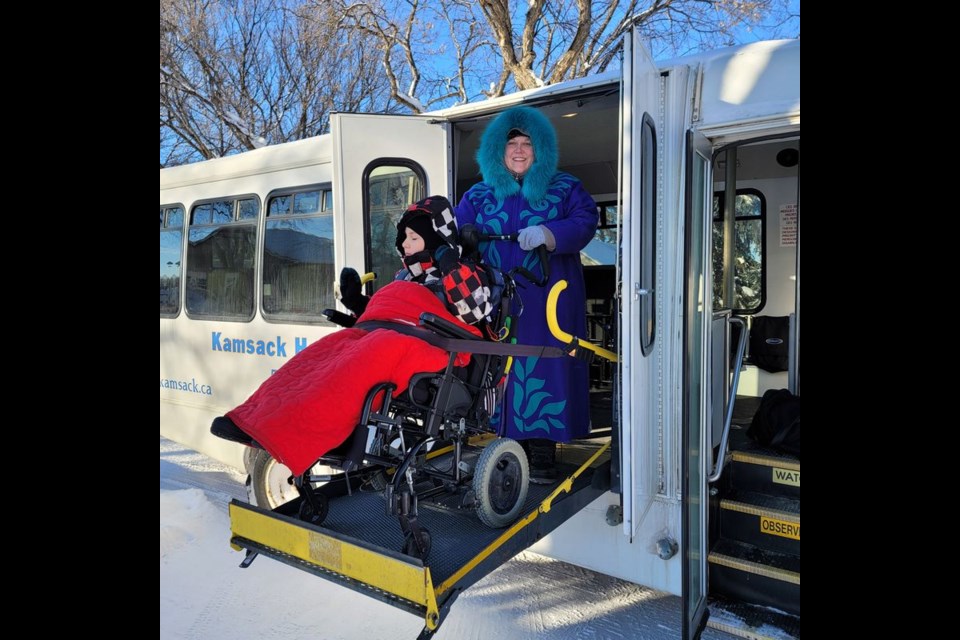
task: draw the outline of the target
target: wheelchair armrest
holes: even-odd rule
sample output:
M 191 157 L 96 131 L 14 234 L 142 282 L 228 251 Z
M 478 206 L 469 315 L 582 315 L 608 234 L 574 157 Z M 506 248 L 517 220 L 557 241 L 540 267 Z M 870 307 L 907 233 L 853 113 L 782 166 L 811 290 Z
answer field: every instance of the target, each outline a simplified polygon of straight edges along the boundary
M 333 309 L 323 309 L 322 313 L 328 320 L 343 327 L 352 327 L 355 323 L 357 318 Z
M 419 325 L 430 329 L 441 335 L 454 338 L 472 340 L 479 340 L 478 336 L 468 330 L 464 327 L 459 326 L 455 323 L 429 312 L 423 312 L 419 318 Z

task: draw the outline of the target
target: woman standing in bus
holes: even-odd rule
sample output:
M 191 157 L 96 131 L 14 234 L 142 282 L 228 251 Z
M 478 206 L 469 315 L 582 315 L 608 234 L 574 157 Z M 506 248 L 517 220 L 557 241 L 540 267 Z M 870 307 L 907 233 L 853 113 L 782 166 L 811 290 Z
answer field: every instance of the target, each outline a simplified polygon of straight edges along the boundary
M 545 244 L 550 256 L 550 277 L 545 287 L 528 285 L 520 291 L 524 312 L 515 320 L 513 334 L 519 343 L 561 346 L 546 327 L 546 297 L 553 284 L 562 279 L 568 282 L 562 307 L 557 310 L 559 325 L 574 335 L 586 335 L 585 286 L 579 253 L 594 236 L 598 222 L 597 205 L 576 177 L 557 171 L 558 153 L 556 134 L 548 119 L 531 107 L 513 107 L 496 117 L 484 132 L 477 157 L 483 179 L 466 192 L 456 210 L 458 226 L 474 224 L 482 234 L 507 235 L 519 233 L 517 242 L 495 241 L 480 243 L 482 261 L 506 272 L 521 265 L 536 275 L 543 275 L 535 249 Z M 552 359 L 528 357 L 515 360 L 498 417 L 500 434 L 525 442 L 530 456 L 532 483 L 550 483 L 555 477 L 555 442 L 566 442 L 589 434 L 589 369 L 587 363 L 571 358 Z

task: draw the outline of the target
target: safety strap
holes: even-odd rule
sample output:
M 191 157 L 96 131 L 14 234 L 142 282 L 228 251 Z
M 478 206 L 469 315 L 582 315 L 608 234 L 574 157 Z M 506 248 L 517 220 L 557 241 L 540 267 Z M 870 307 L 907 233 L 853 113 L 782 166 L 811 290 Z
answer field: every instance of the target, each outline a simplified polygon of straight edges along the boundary
M 519 357 L 540 357 L 551 358 L 566 357 L 570 355 L 563 349 L 558 347 L 510 344 L 483 340 L 479 338 L 473 339 L 461 339 L 442 336 L 435 333 L 426 328 L 385 321 L 367 320 L 356 324 L 353 328 L 365 330 L 382 329 L 388 329 L 403 334 L 417 337 L 432 345 L 451 352 L 492 355 L 499 355 Z

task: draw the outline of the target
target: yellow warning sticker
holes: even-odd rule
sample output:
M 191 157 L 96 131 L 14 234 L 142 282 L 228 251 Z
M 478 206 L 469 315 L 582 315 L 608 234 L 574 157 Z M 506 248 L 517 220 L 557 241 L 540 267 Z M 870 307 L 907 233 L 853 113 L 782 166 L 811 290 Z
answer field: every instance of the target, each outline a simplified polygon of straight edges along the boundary
M 774 467 L 772 470 L 772 482 L 799 487 L 800 487 L 800 471 L 796 471 Z
M 762 533 L 770 534 L 793 539 L 800 541 L 800 524 L 761 516 L 760 521 L 760 528 Z
M 342 571 L 342 543 L 337 540 L 308 531 L 309 539 L 309 559 L 317 564 L 336 571 Z

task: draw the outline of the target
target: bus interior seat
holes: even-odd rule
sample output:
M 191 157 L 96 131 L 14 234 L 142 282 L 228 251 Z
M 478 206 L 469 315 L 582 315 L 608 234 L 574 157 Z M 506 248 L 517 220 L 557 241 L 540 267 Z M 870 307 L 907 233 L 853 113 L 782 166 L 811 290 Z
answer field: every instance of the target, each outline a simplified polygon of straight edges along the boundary
M 790 316 L 754 316 L 751 321 L 750 338 L 750 362 L 760 368 L 771 373 L 786 371 L 788 367 L 790 326 Z

